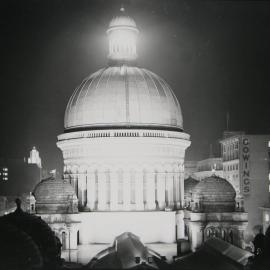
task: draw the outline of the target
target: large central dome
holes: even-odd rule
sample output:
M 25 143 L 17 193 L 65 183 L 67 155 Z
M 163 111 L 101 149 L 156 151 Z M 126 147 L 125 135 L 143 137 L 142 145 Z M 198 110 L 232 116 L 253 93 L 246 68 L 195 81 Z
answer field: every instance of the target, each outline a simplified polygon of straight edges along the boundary
M 112 127 L 116 126 L 123 127 L 139 127 L 172 128 L 183 129 L 183 123 L 181 109 L 177 99 L 167 83 L 159 76 L 145 69 L 123 65 L 101 69 L 83 80 L 77 88 L 70 99 L 66 109 L 65 118 L 65 130 L 76 129 L 84 129 L 96 127 Z
M 159 76 L 145 69 L 140 68 L 135 65 L 137 57 L 136 42 L 139 31 L 134 20 L 125 14 L 125 10 L 121 7 L 121 15 L 113 18 L 109 25 L 107 32 L 109 43 L 109 66 L 98 71 L 84 79 L 80 85 L 75 90 L 68 103 L 65 114 L 65 132 L 80 130 L 123 128 L 139 128 L 158 129 L 183 131 L 183 120 L 180 106 L 177 99 L 168 84 Z

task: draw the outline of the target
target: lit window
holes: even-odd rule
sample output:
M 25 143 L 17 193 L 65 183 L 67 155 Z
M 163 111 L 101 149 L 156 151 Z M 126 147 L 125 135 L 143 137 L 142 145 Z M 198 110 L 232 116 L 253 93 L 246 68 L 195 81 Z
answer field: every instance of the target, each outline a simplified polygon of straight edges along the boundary
M 9 179 L 6 177 L 4 177 L 3 180 L 5 180 L 5 181 Z
M 3 168 L 3 171 L 8 171 L 8 168 Z
M 268 222 L 269 222 L 269 214 L 265 214 L 265 221 Z

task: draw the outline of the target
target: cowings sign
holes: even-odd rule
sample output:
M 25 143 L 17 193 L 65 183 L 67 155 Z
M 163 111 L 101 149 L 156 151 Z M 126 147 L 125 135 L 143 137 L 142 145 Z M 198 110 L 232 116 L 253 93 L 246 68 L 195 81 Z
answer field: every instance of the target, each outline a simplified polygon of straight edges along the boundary
M 249 195 L 250 191 L 250 144 L 248 138 L 243 138 L 242 141 L 242 149 L 241 153 L 242 163 L 242 190 L 244 195 Z

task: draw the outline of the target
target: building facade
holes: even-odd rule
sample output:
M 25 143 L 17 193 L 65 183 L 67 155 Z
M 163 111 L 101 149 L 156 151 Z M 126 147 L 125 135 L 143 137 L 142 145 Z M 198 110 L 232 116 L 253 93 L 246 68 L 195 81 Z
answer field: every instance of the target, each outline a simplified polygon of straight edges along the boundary
M 25 158 L 0 158 L 0 195 L 6 196 L 10 196 L 14 195 L 19 196 L 24 193 L 29 194 L 40 180 L 41 178 L 41 160 L 38 155 L 39 161 L 38 163 L 34 162 L 29 162 L 33 149 L 30 153 L 30 157 L 29 160 Z
M 253 234 L 252 230 L 257 226 L 262 224 L 259 208 L 268 204 L 269 200 L 269 147 L 270 135 L 253 135 L 245 134 L 241 132 L 231 133 L 224 133 L 224 138 L 220 141 L 223 161 L 223 169 L 224 177 L 232 184 L 236 191 L 236 194 L 239 205 L 244 208 L 249 215 L 249 220 L 248 233 Z
M 130 231 L 141 237 L 142 241 L 148 243 L 159 242 L 174 243 L 176 239 L 175 230 L 177 226 L 177 239 L 184 236 L 183 214 L 184 200 L 184 164 L 185 150 L 190 144 L 189 135 L 183 131 L 183 120 L 180 105 L 170 86 L 159 76 L 148 70 L 136 66 L 136 40 L 139 32 L 135 22 L 123 12 L 111 21 L 107 31 L 109 43 L 108 66 L 90 75 L 76 88 L 67 105 L 65 114 L 64 133 L 58 136 L 57 146 L 62 150 L 64 162 L 64 180 L 72 185 L 78 198 L 79 214 L 72 217 L 81 221 L 78 244 L 103 243 L 111 243 L 116 236 L 126 231 Z
M 192 198 L 185 210 L 185 234 L 190 243 L 192 252 L 200 247 L 204 242 L 213 237 L 221 239 L 239 247 L 243 248 L 245 247 L 244 238 L 244 233 L 247 228 L 248 222 L 248 217 L 247 213 L 242 211 L 242 209 L 237 208 L 236 199 L 236 193 L 233 187 L 226 179 L 216 176 L 212 176 L 203 179 L 197 183 L 195 181 L 187 180 L 189 184 L 185 188 L 186 198 L 189 198 L 191 193 Z

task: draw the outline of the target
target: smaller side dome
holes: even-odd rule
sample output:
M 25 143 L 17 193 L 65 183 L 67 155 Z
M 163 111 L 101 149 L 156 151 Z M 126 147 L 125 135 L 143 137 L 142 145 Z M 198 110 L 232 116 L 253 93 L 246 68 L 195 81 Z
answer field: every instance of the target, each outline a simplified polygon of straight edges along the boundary
M 192 195 L 193 202 L 194 200 L 192 209 L 196 211 L 209 212 L 235 212 L 235 203 L 236 193 L 233 187 L 226 179 L 213 175 L 202 180 L 197 184 L 193 191 L 193 197 Z
M 72 186 L 66 181 L 61 179 L 47 178 L 38 183 L 35 188 L 33 192 L 36 202 L 35 208 L 37 213 L 41 214 L 48 213 L 74 213 L 78 212 L 78 200 L 74 190 Z
M 184 185 L 184 198 L 186 207 L 190 207 L 191 206 L 192 198 L 193 191 L 196 186 L 199 182 L 199 181 L 191 177 L 190 177 L 186 179 L 185 178 Z

